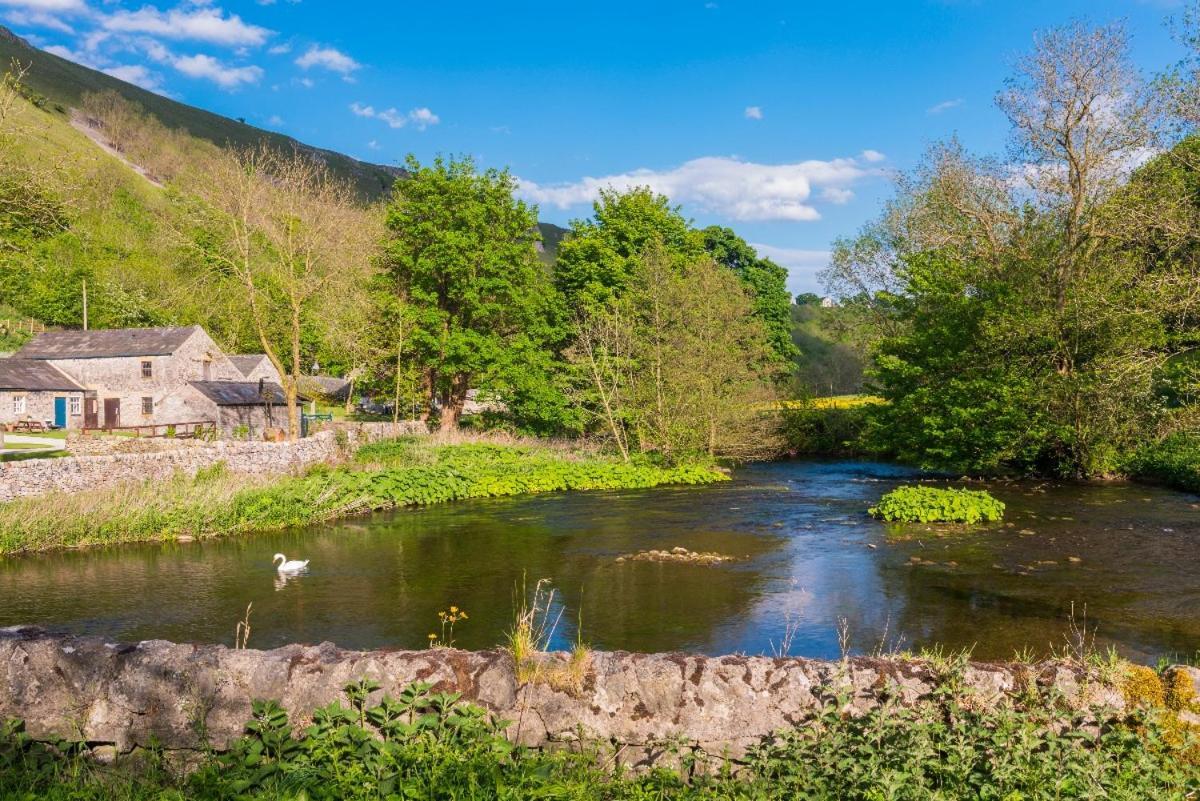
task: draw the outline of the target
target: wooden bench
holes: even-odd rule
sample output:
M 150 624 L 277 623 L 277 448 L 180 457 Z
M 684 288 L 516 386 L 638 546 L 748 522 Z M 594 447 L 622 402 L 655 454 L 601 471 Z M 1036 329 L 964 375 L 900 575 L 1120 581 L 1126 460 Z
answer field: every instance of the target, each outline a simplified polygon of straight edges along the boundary
M 36 420 L 20 420 L 13 424 L 12 431 L 17 432 L 43 433 L 48 432 L 49 428 L 44 422 Z

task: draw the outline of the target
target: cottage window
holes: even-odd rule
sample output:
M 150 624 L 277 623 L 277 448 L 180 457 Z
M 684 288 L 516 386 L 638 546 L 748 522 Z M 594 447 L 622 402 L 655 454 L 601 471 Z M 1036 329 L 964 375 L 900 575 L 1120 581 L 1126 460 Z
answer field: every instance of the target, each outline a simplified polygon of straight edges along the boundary
M 69 397 L 69 415 L 77 416 L 81 414 L 81 398 L 77 397 Z
M 152 397 L 142 397 L 141 401 L 142 407 L 142 414 L 147 415 L 153 414 L 154 401 Z
M 151 361 L 141 361 L 141 374 L 143 378 L 153 378 L 153 366 Z
M 26 395 L 12 395 L 12 410 L 14 415 L 18 415 L 25 414 L 26 410 Z

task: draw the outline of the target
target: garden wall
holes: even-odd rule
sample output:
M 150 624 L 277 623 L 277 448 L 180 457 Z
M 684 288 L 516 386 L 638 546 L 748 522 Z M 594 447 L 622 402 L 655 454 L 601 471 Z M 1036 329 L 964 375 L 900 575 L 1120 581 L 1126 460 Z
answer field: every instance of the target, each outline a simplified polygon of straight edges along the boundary
M 316 463 L 337 461 L 343 457 L 346 446 L 364 444 L 386 438 L 427 431 L 423 422 L 341 424 L 296 442 L 262 442 L 149 439 L 126 439 L 122 442 L 88 443 L 93 450 L 116 450 L 127 449 L 134 452 L 93 453 L 54 459 L 38 459 L 0 464 L 0 502 L 57 491 L 75 492 L 132 481 L 167 479 L 177 472 L 193 474 L 200 468 L 223 462 L 234 472 L 261 474 L 281 474 L 295 471 Z
M 436 691 L 454 691 L 513 723 L 507 734 L 523 744 L 539 746 L 585 738 L 612 745 L 625 765 L 649 765 L 669 753 L 668 742 L 735 758 L 765 735 L 801 722 L 839 691 L 845 692 L 849 711 L 865 711 L 891 698 L 903 705 L 931 695 L 943 679 L 927 663 L 885 658 L 854 658 L 841 662 L 737 656 L 712 657 L 677 654 L 593 653 L 578 683 L 538 681 L 517 685 L 510 657 L 502 651 L 472 652 L 444 649 L 417 651 L 344 651 L 328 643 L 317 646 L 291 645 L 269 651 L 233 650 L 223 646 L 176 644 L 159 640 L 123 645 L 94 637 L 55 636 L 34 628 L 0 629 L 0 718 L 23 718 L 33 738 L 83 740 L 112 754 L 159 742 L 169 751 L 192 751 L 207 743 L 220 750 L 242 733 L 254 699 L 278 699 L 299 729 L 314 710 L 335 700 L 345 701 L 340 688 L 365 676 L 381 683 L 371 702 L 387 692 L 394 697 L 412 681 L 432 682 Z M 1123 709 L 1122 694 L 1059 662 L 1039 665 L 971 664 L 962 675 L 960 692 L 973 703 L 992 704 L 1011 692 L 1053 689 L 1080 706 L 1100 704 Z M 548 672 L 567 666 L 567 655 L 546 655 Z

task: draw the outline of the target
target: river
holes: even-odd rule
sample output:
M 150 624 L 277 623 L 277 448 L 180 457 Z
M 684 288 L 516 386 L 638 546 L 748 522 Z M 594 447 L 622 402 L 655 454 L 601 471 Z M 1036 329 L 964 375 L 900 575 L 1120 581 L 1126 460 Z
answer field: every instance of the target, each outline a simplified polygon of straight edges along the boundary
M 1025 648 L 1038 655 L 1067 645 L 1073 627 L 1135 660 L 1152 662 L 1160 656 L 1200 651 L 1200 498 L 1137 484 L 1087 485 L 1047 482 L 993 483 L 987 488 L 1009 505 L 1004 523 L 948 532 L 929 527 L 890 527 L 868 518 L 866 508 L 888 489 L 921 476 L 905 468 L 865 462 L 793 461 L 748 466 L 719 486 L 547 495 L 453 503 L 250 537 L 202 542 L 135 545 L 0 558 L 0 626 L 26 623 L 129 640 L 158 639 L 231 643 L 250 602 L 251 647 L 329 640 L 348 648 L 424 647 L 430 633 L 442 634 L 437 613 L 455 604 L 470 615 L 455 628 L 455 643 L 462 648 L 493 648 L 512 625 L 515 593 L 545 578 L 554 587 L 554 646 L 581 640 L 605 650 L 773 653 L 789 638 L 791 655 L 818 657 L 932 647 L 971 648 L 976 659 L 1004 659 Z M 618 556 L 675 547 L 732 555 L 736 561 L 715 565 L 618 560 Z M 275 552 L 311 561 L 309 572 L 281 582 L 270 563 Z

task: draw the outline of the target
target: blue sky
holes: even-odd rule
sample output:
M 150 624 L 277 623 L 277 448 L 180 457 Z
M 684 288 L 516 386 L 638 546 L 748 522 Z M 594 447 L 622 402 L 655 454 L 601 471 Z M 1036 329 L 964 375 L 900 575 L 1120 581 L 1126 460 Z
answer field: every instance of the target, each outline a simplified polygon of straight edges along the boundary
M 1174 2 L 1003 2 L 996 0 L 807 3 L 691 0 L 656 2 L 333 2 L 314 0 L 0 0 L 0 19 L 36 44 L 173 97 L 368 160 L 397 164 L 410 151 L 423 160 L 441 154 L 472 154 L 483 166 L 507 166 L 521 179 L 524 195 L 540 205 L 542 219 L 561 224 L 587 214 L 597 186 L 648 183 L 673 197 L 698 224 L 726 224 L 791 270 L 793 291 L 814 290 L 831 242 L 875 215 L 889 191 L 889 173 L 911 167 L 930 142 L 955 134 L 974 152 L 1002 152 L 1008 128 L 992 101 L 1016 57 L 1030 48 L 1035 30 L 1081 18 L 1099 22 L 1124 20 L 1131 33 L 1135 61 L 1151 73 L 1180 58 L 1165 21 L 1182 10 Z

